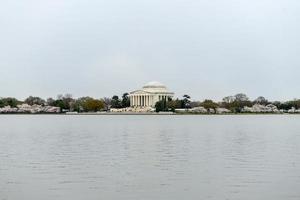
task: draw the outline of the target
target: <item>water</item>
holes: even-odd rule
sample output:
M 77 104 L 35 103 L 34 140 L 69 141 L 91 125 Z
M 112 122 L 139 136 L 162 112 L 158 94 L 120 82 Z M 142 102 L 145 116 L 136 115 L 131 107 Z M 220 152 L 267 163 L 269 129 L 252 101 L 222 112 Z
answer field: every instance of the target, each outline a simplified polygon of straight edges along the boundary
M 22 199 L 39 200 L 96 200 L 103 199 L 148 200 L 152 199 L 171 200 L 193 199 L 264 200 L 268 199 L 277 200 L 285 200 L 300 199 L 300 115 L 277 115 L 215 116 L 94 116 L 0 115 L 0 200 L 18 200 Z

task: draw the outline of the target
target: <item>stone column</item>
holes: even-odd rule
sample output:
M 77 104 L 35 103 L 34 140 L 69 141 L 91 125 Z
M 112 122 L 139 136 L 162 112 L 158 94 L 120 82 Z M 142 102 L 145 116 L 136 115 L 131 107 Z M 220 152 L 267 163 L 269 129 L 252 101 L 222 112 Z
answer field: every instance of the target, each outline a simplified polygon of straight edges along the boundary
M 151 97 L 151 106 L 153 106 L 154 98 L 153 94 Z
M 148 95 L 146 95 L 146 105 L 144 106 L 148 107 Z
M 135 104 L 135 102 L 134 95 L 132 96 L 133 102 L 132 106 L 136 105 Z
M 141 103 L 141 97 L 142 96 L 138 95 L 138 100 L 139 102 L 138 104 L 140 107 Z
M 142 106 L 142 95 L 140 95 L 140 106 Z
M 139 96 L 135 95 L 135 106 L 138 106 L 138 97 Z
M 135 103 L 134 99 L 134 96 L 132 96 L 132 105 L 133 107 Z
M 154 103 L 155 100 L 153 99 L 156 97 L 152 96 L 152 105 L 155 106 Z
M 133 95 L 133 106 L 135 106 L 135 95 Z
M 134 95 L 134 106 L 136 106 L 136 95 Z
M 153 96 L 151 94 L 150 99 L 150 104 L 152 108 L 153 105 Z

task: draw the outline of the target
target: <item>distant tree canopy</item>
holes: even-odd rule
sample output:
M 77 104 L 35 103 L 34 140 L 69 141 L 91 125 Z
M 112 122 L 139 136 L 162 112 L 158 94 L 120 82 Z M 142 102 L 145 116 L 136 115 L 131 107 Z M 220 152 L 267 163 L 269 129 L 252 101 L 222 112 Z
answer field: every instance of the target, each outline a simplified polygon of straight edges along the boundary
M 239 93 L 234 96 L 235 100 L 236 101 L 241 102 L 245 102 L 249 101 L 249 99 L 246 94 L 240 93 Z
M 122 96 L 122 99 L 121 99 L 116 95 L 115 95 L 111 98 L 110 103 L 112 108 L 123 108 L 130 107 L 130 100 L 129 95 L 128 93 L 124 93 Z
M 122 96 L 121 106 L 124 108 L 129 107 L 130 107 L 130 101 L 129 94 L 128 93 L 124 93 Z
M 122 105 L 121 101 L 117 95 L 114 95 L 111 100 L 111 107 L 114 108 L 122 108 Z
M 37 97 L 29 96 L 29 97 L 25 99 L 24 103 L 28 104 L 29 105 L 35 105 L 33 104 L 40 105 L 45 105 L 46 101 L 43 99 L 39 97 Z
M 192 98 L 188 95 L 187 94 L 183 95 L 183 108 L 191 108 L 190 102 L 191 104 L 190 98 Z
M 60 99 L 56 100 L 49 106 L 51 106 L 60 107 L 62 111 L 63 110 L 69 110 L 70 108 L 70 107 L 67 103 Z
M 245 106 L 250 106 L 254 105 L 252 103 L 247 96 L 248 95 L 242 94 L 244 93 L 239 93 L 234 96 L 230 96 L 223 98 L 223 103 L 222 101 L 221 106 L 230 110 L 233 112 L 240 113 Z
M 45 105 L 53 106 L 61 108 L 62 112 L 70 111 L 87 112 L 94 112 L 104 110 L 108 110 L 111 108 L 125 108 L 130 106 L 130 99 L 128 93 L 124 93 L 120 99 L 116 94 L 111 98 L 95 99 L 91 97 L 81 97 L 76 99 L 70 94 L 61 95 L 57 95 L 57 98 L 48 98 L 46 101 L 40 97 L 30 96 L 23 101 L 25 102 L 20 101 L 15 98 L 9 97 L 4 98 L 0 98 L 0 109 L 6 106 L 15 107 L 20 104 L 25 103 L 31 105 L 35 104 L 44 106 Z M 265 105 L 272 104 L 276 106 L 279 110 L 283 110 L 287 111 L 293 108 L 300 109 L 300 99 L 294 99 L 289 101 L 283 102 L 278 101 L 272 102 L 268 101 L 265 97 L 261 96 L 252 101 L 251 101 L 246 94 L 240 93 L 233 96 L 228 96 L 223 98 L 222 102 L 217 103 L 212 100 L 207 99 L 202 102 L 198 101 L 191 101 L 191 97 L 188 95 L 183 95 L 182 99 L 175 99 L 167 98 L 169 99 L 164 99 L 156 103 L 155 108 L 157 112 L 164 111 L 175 111 L 175 109 L 186 109 L 194 107 L 202 106 L 207 109 L 215 109 L 219 107 L 226 108 L 230 110 L 234 113 L 242 112 L 245 106 L 251 107 L 255 104 Z
M 167 111 L 168 111 L 168 109 L 166 99 L 163 99 L 161 100 L 157 102 L 156 102 L 155 106 L 156 112 Z
M 52 99 L 53 98 L 48 98 L 47 100 L 47 104 L 51 106 L 60 107 L 62 111 L 63 110 L 72 110 L 72 106 L 75 102 L 75 99 L 73 99 L 71 94 L 61 95 L 62 94 L 58 95 L 56 100 Z
M 21 102 L 16 99 L 17 98 L 8 97 L 6 98 L 1 98 L 0 101 L 0 108 L 7 106 L 13 107 L 17 107 L 17 105 L 21 103 Z
M 79 103 L 80 107 L 81 105 L 82 111 L 89 112 L 96 112 L 101 110 L 105 108 L 105 104 L 104 104 L 103 100 L 94 99 L 90 97 L 84 97 L 86 98 L 81 98 L 81 102 L 80 100 Z
M 103 101 L 91 98 L 87 99 L 87 100 L 83 106 L 83 107 L 86 111 L 90 112 L 95 111 L 93 112 L 99 111 L 103 109 L 104 109 L 105 105 L 104 107 L 104 103 Z
M 300 109 L 300 99 L 297 99 L 293 100 L 285 102 L 280 102 L 278 101 L 272 103 L 276 106 L 277 106 L 278 109 L 288 110 L 292 108 L 299 109 Z
M 228 96 L 223 98 L 223 102 L 226 104 L 229 104 L 235 101 L 235 97 L 233 96 Z
M 102 110 L 105 108 L 105 103 L 104 101 L 99 99 L 95 99 L 91 97 L 81 97 L 77 99 L 74 99 L 71 94 L 68 94 L 64 95 L 58 95 L 56 100 L 52 99 L 53 98 L 48 98 L 46 103 L 51 106 L 61 107 L 61 110 L 69 111 L 86 112 L 94 112 Z
M 49 98 L 46 100 L 46 104 L 49 105 L 53 105 L 55 101 L 53 98 Z
M 211 100 L 206 99 L 206 100 L 203 101 L 200 105 L 202 106 L 206 109 L 214 109 L 214 110 L 219 107 L 218 103 L 215 102 Z
M 257 98 L 252 102 L 255 104 L 265 105 L 269 104 L 269 102 L 265 97 L 261 96 Z
M 170 99 L 168 100 L 166 105 L 167 105 L 168 110 L 173 111 L 174 113 L 175 109 L 178 109 L 183 108 L 183 101 L 178 99 L 178 98 L 174 100 Z
M 189 95 L 184 95 L 182 100 L 177 98 L 178 99 L 173 100 L 170 98 L 167 99 L 169 100 L 163 99 L 161 100 L 156 103 L 155 106 L 156 112 L 167 111 L 175 111 L 175 109 L 183 109 L 191 108 L 191 104 L 190 97 Z
M 104 109 L 107 110 L 109 110 L 110 106 L 111 108 L 111 103 L 112 99 L 107 97 L 104 97 L 103 100 L 105 107 Z

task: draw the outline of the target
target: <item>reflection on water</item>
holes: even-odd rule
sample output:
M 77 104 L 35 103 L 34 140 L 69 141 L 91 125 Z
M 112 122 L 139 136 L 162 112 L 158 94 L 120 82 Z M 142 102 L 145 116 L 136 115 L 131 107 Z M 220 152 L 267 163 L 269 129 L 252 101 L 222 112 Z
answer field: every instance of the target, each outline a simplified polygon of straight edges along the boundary
M 228 199 L 232 200 L 263 199 L 281 200 L 300 199 L 300 116 L 274 116 L 146 116 L 29 116 L 1 115 L 0 120 L 0 200 L 18 200 L 22 199 L 39 200 L 67 200 L 126 199 L 130 200 L 139 199 L 160 199 L 164 200 L 189 199 Z

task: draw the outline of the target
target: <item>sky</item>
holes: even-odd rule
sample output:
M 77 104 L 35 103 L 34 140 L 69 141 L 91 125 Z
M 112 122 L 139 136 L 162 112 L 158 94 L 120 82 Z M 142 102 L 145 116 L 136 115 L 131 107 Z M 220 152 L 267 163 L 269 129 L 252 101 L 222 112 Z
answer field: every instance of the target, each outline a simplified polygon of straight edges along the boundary
M 188 93 L 194 101 L 207 99 L 220 100 L 224 97 L 238 93 L 245 93 L 252 99 L 262 95 L 271 100 L 286 100 L 300 97 L 300 0 L 127 0 L 0 0 L 0 97 L 12 96 L 23 99 L 30 95 L 44 97 L 55 97 L 59 94 L 70 93 L 75 97 L 86 96 L 99 97 L 118 95 L 138 89 L 150 81 L 158 81 L 163 83 L 179 97 Z

